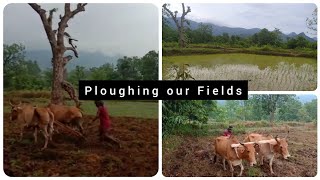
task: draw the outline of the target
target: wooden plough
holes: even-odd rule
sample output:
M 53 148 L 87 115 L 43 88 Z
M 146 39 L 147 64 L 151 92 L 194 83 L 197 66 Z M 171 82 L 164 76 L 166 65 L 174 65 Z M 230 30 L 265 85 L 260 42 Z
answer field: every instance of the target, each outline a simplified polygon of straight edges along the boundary
M 74 136 L 81 139 L 85 139 L 85 137 L 79 132 L 67 126 L 66 126 L 60 122 L 58 121 L 54 121 L 54 123 L 59 130 L 59 132 L 61 131 L 66 134 L 68 134 L 72 136 Z

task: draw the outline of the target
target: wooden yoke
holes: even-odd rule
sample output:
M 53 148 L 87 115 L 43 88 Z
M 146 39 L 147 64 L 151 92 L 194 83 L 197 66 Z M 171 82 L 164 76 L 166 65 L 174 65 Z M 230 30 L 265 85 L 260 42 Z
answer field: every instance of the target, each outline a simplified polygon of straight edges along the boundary
M 259 144 L 268 143 L 272 145 L 276 145 L 277 143 L 278 142 L 274 139 L 269 139 L 271 140 L 263 140 L 255 142 L 246 142 L 242 144 L 252 144 L 258 143 Z M 240 143 L 238 144 L 231 144 L 232 149 L 233 148 L 236 148 L 240 146 L 241 144 Z

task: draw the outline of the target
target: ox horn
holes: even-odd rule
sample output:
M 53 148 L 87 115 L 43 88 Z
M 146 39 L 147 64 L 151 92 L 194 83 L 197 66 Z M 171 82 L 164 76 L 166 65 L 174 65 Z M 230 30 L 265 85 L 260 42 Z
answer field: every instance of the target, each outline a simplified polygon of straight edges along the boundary
M 280 142 L 277 140 L 278 136 L 277 134 L 275 138 L 275 139 L 278 144 Z
M 13 103 L 12 105 L 12 100 L 10 98 L 9 103 L 11 107 L 14 107 Z
M 18 105 L 15 105 L 13 104 L 11 99 L 10 98 L 9 103 L 12 107 L 16 106 L 20 106 L 21 104 L 21 100 Z
M 244 146 L 244 147 L 247 151 L 247 148 L 244 144 L 240 142 L 241 145 Z

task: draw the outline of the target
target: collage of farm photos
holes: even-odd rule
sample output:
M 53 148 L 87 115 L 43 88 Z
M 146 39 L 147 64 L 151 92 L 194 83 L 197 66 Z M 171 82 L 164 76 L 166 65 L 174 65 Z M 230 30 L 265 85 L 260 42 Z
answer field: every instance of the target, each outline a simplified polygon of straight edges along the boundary
M 317 103 L 317 5 L 312 3 L 227 3 L 172 3 L 150 3 L 17 3 L 7 4 L 3 11 L 3 129 L 3 173 L 9 177 L 150 177 L 154 179 L 164 179 L 172 177 L 314 177 L 318 174 Z M 158 80 L 176 81 L 225 80 L 248 80 L 249 95 L 246 100 L 85 100 L 79 100 L 79 80 Z

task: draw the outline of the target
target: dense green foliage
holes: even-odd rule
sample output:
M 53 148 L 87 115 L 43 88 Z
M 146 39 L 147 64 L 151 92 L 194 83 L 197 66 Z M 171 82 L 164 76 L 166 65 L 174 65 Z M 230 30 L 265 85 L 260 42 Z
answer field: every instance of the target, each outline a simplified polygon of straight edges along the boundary
M 256 33 L 251 36 L 244 37 L 236 35 L 229 35 L 228 33 L 224 33 L 216 36 L 211 33 L 215 31 L 211 26 L 201 23 L 197 29 L 193 30 L 190 29 L 186 30 L 187 35 L 189 42 L 189 46 L 192 44 L 209 44 L 218 47 L 246 48 L 253 47 L 277 48 L 282 49 L 304 49 L 317 50 L 317 42 L 310 42 L 304 37 L 299 35 L 293 38 L 283 38 L 280 30 L 276 28 L 274 31 L 270 31 L 265 28 L 260 31 L 261 32 Z M 178 31 L 169 27 L 171 26 L 164 24 L 162 31 L 163 40 L 164 44 L 169 43 L 177 43 L 178 35 Z
M 158 80 L 158 53 L 154 51 L 151 51 L 142 57 L 125 57 L 118 59 L 117 64 L 115 65 L 108 63 L 101 66 L 88 69 L 88 68 L 81 66 L 77 66 L 68 73 L 68 80 L 77 87 L 79 80 Z M 10 90 L 37 89 L 51 89 L 52 69 L 41 70 L 36 61 L 28 60 L 25 55 L 25 47 L 20 44 L 5 45 L 4 46 L 4 53 L 3 57 L 4 61 L 4 88 Z
M 217 103 L 216 101 L 206 100 L 202 101 L 190 100 L 169 100 L 167 101 L 163 101 L 162 108 L 163 106 L 163 112 L 162 110 L 163 117 L 162 124 L 163 134 L 169 133 L 175 130 L 175 128 L 176 128 L 185 124 L 203 123 L 207 122 L 209 117 L 209 113 L 213 111 L 217 108 Z
M 294 95 L 250 95 L 248 100 L 236 100 L 224 101 L 224 103 L 219 103 L 216 101 L 205 100 L 207 101 L 197 101 L 193 100 L 183 101 L 163 101 L 163 122 L 162 126 L 163 130 L 163 135 L 181 132 L 181 129 L 188 130 L 189 133 L 196 132 L 207 131 L 206 126 L 200 126 L 209 122 L 213 123 L 217 122 L 221 123 L 233 121 L 260 121 L 264 123 L 273 116 L 275 122 L 284 121 L 315 122 L 317 118 L 317 100 L 313 99 L 311 102 L 303 103 Z M 246 127 L 237 127 L 238 131 Z M 224 124 L 227 128 L 228 123 Z

